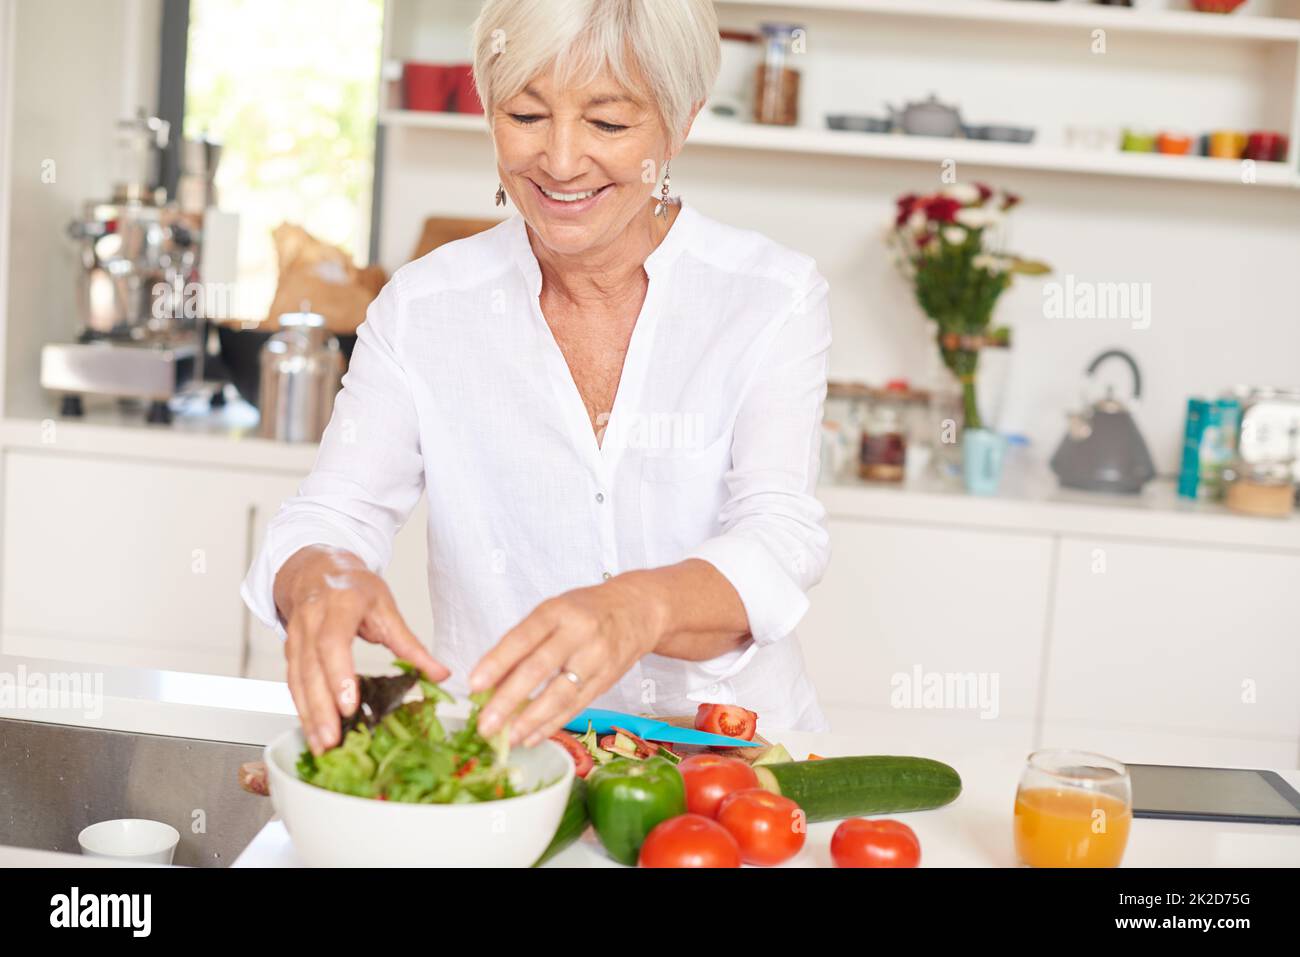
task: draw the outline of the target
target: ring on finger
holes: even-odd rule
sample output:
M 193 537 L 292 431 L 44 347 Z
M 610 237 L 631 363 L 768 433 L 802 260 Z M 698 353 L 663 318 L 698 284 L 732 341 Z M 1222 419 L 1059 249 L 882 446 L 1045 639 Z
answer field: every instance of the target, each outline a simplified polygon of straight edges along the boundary
M 565 679 L 571 683 L 575 689 L 581 689 L 583 681 L 581 677 L 574 670 L 568 669 L 561 672 L 561 677 Z

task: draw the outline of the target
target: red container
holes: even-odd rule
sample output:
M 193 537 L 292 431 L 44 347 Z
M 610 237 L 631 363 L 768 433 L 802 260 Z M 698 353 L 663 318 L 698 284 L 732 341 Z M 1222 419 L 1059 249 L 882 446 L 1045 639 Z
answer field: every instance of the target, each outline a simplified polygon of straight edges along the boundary
M 1263 131 L 1259 131 L 1250 133 L 1243 158 L 1261 161 L 1285 162 L 1288 144 L 1287 137 L 1280 133 Z
M 406 62 L 403 66 L 402 80 L 403 106 L 408 110 L 446 112 L 458 85 L 459 76 L 453 67 L 428 63 Z
M 484 108 L 475 86 L 471 64 L 457 64 L 446 68 L 453 73 L 454 79 L 452 85 L 454 89 L 452 109 L 456 112 L 471 114 L 484 114 Z

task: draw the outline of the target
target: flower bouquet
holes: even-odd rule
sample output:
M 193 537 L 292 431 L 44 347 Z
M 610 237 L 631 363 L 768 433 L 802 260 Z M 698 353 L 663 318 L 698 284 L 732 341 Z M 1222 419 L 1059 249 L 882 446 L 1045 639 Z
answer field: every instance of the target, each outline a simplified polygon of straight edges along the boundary
M 954 184 L 931 196 L 905 195 L 897 199 L 897 215 L 888 236 L 898 267 L 913 286 L 916 299 L 924 313 L 937 324 L 936 338 L 943 362 L 961 385 L 966 429 L 983 428 L 976 400 L 975 385 L 980 349 L 1009 346 L 1009 330 L 990 328 L 993 310 L 1000 296 L 1010 287 L 1014 274 L 1042 275 L 1051 271 L 1047 265 L 1011 254 L 1000 247 L 1000 229 L 1008 212 L 1017 206 L 1021 198 L 1009 192 L 997 191 L 983 184 Z

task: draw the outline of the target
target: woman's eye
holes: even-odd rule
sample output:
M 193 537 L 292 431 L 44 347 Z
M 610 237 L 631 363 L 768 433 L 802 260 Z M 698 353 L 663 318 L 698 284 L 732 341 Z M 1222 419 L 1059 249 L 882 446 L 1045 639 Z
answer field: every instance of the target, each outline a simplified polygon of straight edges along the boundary
M 522 124 L 527 125 L 534 123 L 541 119 L 541 117 L 535 114 L 510 114 L 511 119 Z
M 628 128 L 623 125 L 615 124 L 602 121 L 594 121 L 594 125 L 599 129 L 605 132 L 619 132 Z

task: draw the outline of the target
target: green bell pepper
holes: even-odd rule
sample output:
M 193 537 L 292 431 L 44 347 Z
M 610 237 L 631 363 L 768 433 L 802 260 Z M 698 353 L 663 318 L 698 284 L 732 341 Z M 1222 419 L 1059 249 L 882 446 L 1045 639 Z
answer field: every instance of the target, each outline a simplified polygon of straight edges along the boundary
M 686 812 L 685 783 L 676 767 L 663 757 L 654 756 L 643 760 L 618 758 L 596 767 L 587 777 L 587 803 L 591 821 L 602 844 L 613 859 L 625 865 L 636 866 L 640 847 L 649 833 L 658 823 Z

